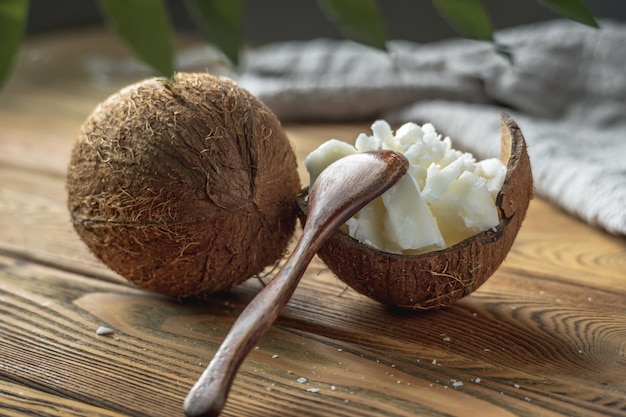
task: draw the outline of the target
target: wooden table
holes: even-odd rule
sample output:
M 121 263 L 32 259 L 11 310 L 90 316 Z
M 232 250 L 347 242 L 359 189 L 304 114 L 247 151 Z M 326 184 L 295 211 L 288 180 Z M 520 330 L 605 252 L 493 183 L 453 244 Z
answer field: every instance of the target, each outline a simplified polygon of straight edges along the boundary
M 283 314 L 245 361 L 235 381 L 224 416 L 626 416 L 626 241 L 580 223 L 541 199 L 535 197 L 518 238 L 505 263 L 481 289 L 451 307 L 431 312 L 396 312 L 348 290 L 316 259 Z M 65 204 L 64 177 L 72 141 L 82 121 L 99 101 L 128 81 L 120 77 L 103 84 L 95 83 L 84 70 L 85 59 L 96 54 L 124 55 L 116 40 L 98 30 L 28 40 L 11 83 L 0 94 L 0 416 L 123 416 L 182 416 L 182 401 L 216 350 L 235 318 L 262 286 L 255 278 L 226 295 L 215 296 L 210 304 L 181 302 L 135 288 L 96 260 L 73 232 Z M 287 125 L 300 160 L 320 142 L 332 136 L 351 141 L 366 125 Z M 99 325 L 115 329 L 112 335 L 96 335 Z

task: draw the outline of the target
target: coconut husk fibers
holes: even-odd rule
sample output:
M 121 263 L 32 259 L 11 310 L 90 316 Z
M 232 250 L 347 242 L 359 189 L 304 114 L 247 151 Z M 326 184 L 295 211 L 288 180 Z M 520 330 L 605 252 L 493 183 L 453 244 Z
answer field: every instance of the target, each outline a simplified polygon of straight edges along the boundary
M 416 309 L 431 309 L 449 305 L 479 288 L 496 270 L 504 260 L 512 245 L 520 228 L 533 193 L 531 168 L 523 135 L 516 123 L 508 115 L 503 115 L 501 123 L 501 160 L 507 165 L 507 172 L 503 186 L 497 197 L 496 204 L 500 212 L 500 222 L 495 229 L 482 232 L 446 249 L 418 255 L 401 255 L 384 252 L 360 243 L 341 230 L 337 231 L 322 247 L 318 255 L 336 276 L 358 292 L 382 303 L 403 308 Z M 298 198 L 300 221 L 306 222 L 305 190 Z
M 178 297 L 201 296 L 233 287 L 277 261 L 283 254 L 295 228 L 295 198 L 300 189 L 295 153 L 277 118 L 264 104 L 230 80 L 209 75 L 179 73 L 171 80 L 154 78 L 126 87 L 100 104 L 82 126 L 72 153 L 67 178 L 68 204 L 74 228 L 93 253 L 112 269 L 141 287 Z

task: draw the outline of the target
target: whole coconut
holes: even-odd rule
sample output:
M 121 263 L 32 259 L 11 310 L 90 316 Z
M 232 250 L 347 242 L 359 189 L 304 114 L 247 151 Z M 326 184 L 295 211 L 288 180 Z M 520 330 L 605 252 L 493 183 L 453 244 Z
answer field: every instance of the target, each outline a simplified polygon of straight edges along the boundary
M 283 254 L 295 228 L 295 198 L 300 188 L 295 155 L 278 119 L 264 104 L 230 80 L 209 75 L 179 73 L 172 80 L 154 78 L 126 87 L 100 104 L 82 126 L 71 156 L 67 179 L 68 205 L 74 228 L 93 253 L 112 269 L 141 287 L 178 297 L 201 296 L 231 288 L 276 262 Z

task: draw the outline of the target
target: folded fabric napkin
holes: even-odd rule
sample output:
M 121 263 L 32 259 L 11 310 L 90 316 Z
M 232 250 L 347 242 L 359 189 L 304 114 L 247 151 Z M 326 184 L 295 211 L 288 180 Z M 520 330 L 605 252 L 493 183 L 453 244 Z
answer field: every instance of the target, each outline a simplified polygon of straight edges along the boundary
M 527 141 L 537 193 L 584 220 L 613 234 L 626 235 L 626 23 L 603 22 L 598 30 L 572 22 L 559 20 L 506 30 L 497 34 L 496 41 L 512 52 L 512 63 L 490 44 L 463 39 L 456 39 L 429 44 L 390 41 L 387 53 L 347 41 L 319 40 L 273 44 L 249 52 L 245 69 L 238 77 L 238 82 L 269 105 L 283 121 L 344 121 L 386 119 L 395 123 L 410 121 L 433 123 L 438 130 L 451 137 L 455 147 L 469 151 L 481 158 L 499 155 L 499 124 L 501 111 L 510 114 L 519 124 Z

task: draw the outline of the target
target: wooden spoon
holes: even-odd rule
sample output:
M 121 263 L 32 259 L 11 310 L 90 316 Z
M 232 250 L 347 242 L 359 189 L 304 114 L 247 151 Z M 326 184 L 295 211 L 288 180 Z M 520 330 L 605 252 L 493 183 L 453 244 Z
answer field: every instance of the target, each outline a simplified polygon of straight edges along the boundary
M 280 314 L 290 298 L 312 258 L 326 240 L 346 221 L 368 203 L 383 193 L 398 181 L 408 169 L 408 161 L 401 154 L 391 151 L 372 151 L 344 157 L 332 164 L 323 171 L 312 186 L 308 195 L 308 218 L 301 237 L 293 252 L 276 276 L 247 306 L 236 321 L 210 363 L 185 400 L 185 413 L 188 417 L 215 416 L 221 412 L 238 368 L 252 348 Z

